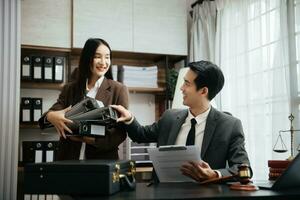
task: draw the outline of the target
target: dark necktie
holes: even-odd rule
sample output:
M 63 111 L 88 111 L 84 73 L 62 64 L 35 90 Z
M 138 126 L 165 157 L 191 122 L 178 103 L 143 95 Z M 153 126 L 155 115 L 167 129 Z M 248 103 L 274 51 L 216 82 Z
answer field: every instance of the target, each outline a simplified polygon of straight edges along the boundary
M 190 145 L 194 145 L 195 143 L 195 127 L 196 121 L 193 117 L 193 119 L 191 119 L 191 128 L 188 134 L 186 142 L 186 146 Z

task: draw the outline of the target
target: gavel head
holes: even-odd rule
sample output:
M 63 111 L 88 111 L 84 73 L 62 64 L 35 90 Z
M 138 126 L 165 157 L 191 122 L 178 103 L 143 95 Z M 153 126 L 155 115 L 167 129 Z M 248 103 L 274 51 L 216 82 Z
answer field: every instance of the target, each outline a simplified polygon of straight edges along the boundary
M 238 178 L 241 184 L 247 184 L 249 183 L 251 178 L 252 178 L 253 174 L 251 167 L 247 164 L 241 164 L 238 168 Z

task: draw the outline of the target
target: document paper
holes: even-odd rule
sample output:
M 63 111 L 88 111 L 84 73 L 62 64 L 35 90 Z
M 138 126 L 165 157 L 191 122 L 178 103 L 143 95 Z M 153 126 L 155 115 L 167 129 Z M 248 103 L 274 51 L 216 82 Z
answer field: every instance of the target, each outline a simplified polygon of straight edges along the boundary
M 200 150 L 198 146 L 179 146 L 176 145 L 172 146 L 162 146 L 158 148 L 149 148 L 148 151 L 150 159 L 153 163 L 153 165 L 160 182 L 193 182 L 193 179 L 186 176 L 182 175 L 180 168 L 182 164 L 188 161 L 200 161 Z

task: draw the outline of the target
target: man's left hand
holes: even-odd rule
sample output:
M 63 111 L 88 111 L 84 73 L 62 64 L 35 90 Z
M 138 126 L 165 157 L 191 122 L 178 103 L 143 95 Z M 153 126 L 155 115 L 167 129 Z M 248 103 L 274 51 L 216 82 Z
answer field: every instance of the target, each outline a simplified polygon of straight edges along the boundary
M 183 164 L 180 169 L 183 175 L 187 176 L 199 182 L 210 179 L 214 178 L 218 178 L 218 173 L 212 169 L 210 168 L 209 164 L 203 161 L 197 161 L 199 162 L 194 161 L 190 161 Z

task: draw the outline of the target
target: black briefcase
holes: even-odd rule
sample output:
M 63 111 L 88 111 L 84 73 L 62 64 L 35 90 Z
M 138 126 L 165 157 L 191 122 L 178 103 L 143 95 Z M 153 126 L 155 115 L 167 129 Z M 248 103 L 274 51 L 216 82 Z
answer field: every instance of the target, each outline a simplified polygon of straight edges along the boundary
M 25 194 L 71 194 L 94 195 L 109 195 L 124 189 L 135 189 L 135 181 L 134 177 L 135 171 L 135 165 L 134 161 L 122 160 L 67 160 L 65 161 L 59 161 L 44 163 L 32 163 L 25 165 L 24 172 L 24 190 Z

